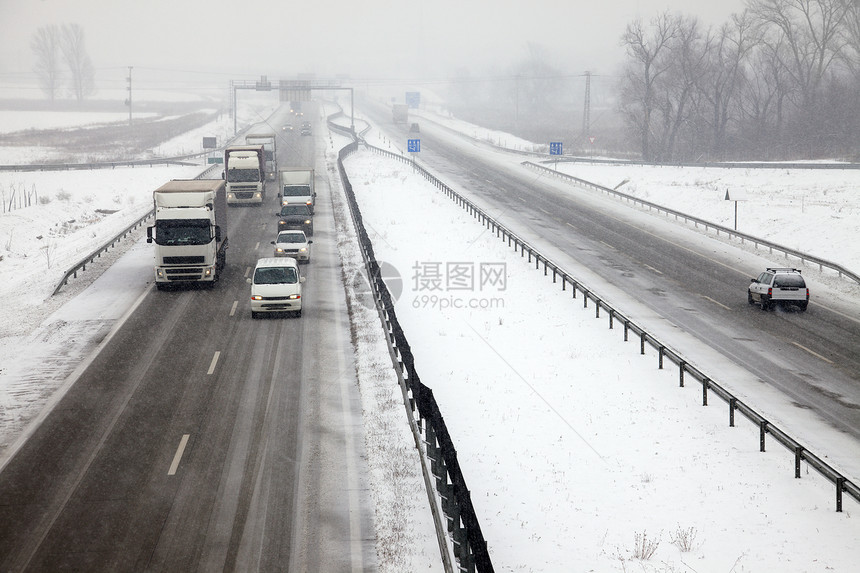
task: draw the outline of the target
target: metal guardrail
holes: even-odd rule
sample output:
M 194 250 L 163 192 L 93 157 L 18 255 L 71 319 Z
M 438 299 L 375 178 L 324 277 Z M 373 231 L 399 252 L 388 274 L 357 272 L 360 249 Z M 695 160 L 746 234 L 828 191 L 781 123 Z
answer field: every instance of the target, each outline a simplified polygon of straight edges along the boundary
M 409 157 L 370 145 L 364 145 L 375 152 L 409 164 L 450 198 L 510 246 L 531 264 L 533 259 L 537 271 L 543 265 L 544 276 L 548 276 L 551 270 L 553 283 L 560 281 L 563 292 L 570 285 L 573 299 L 577 298 L 577 290 L 582 294 L 584 309 L 591 300 L 595 307 L 595 317 L 599 318 L 601 309 L 608 313 L 610 330 L 616 322 L 623 325 L 624 340 L 628 342 L 631 331 L 640 339 L 640 354 L 645 354 L 647 344 L 658 353 L 658 367 L 662 370 L 666 357 L 679 367 L 679 386 L 684 388 L 686 375 L 690 375 L 702 385 L 702 406 L 708 406 L 709 393 L 715 394 L 728 405 L 729 426 L 735 426 L 735 412 L 739 412 L 747 419 L 759 428 L 759 449 L 764 453 L 768 434 L 793 454 L 795 462 L 795 478 L 801 478 L 801 462 L 805 461 L 835 486 L 835 504 L 837 513 L 842 511 L 844 492 L 860 503 L 860 486 L 827 463 L 822 459 L 734 395 L 711 376 L 691 364 L 686 358 L 609 304 L 594 291 L 576 279 L 520 237 L 501 224 L 475 204 L 449 187 Z
M 628 194 L 587 181 L 526 160 L 522 165 L 575 183 L 580 186 L 600 191 L 642 206 L 652 210 L 674 216 L 676 220 L 682 219 L 686 222 L 693 222 L 696 227 L 703 226 L 706 230 L 711 229 L 715 230 L 717 234 L 723 233 L 732 238 L 740 239 L 742 244 L 746 242 L 752 243 L 756 249 L 760 246 L 767 247 L 771 254 L 775 251 L 783 253 L 787 259 L 790 255 L 805 263 L 812 263 L 818 265 L 821 272 L 826 268 L 836 272 L 841 277 L 847 277 L 860 284 L 860 276 L 838 264 L 803 252 L 785 247 L 773 242 L 731 229 L 633 196 Z
M 366 266 L 376 304 L 386 328 L 386 336 L 398 366 L 398 376 L 405 386 L 405 394 L 410 412 L 418 414 L 417 429 L 422 433 L 424 449 L 431 465 L 430 471 L 447 523 L 447 530 L 453 542 L 454 555 L 461 571 L 487 573 L 494 571 L 487 546 L 459 463 L 454 445 L 431 389 L 422 383 L 416 370 L 411 349 L 394 310 L 394 301 L 382 277 L 355 195 L 342 161 L 359 148 L 359 141 L 354 141 L 339 151 L 338 168 L 359 239 L 359 244 Z M 331 123 L 338 132 L 351 134 L 350 129 Z
M 56 295 L 68 282 L 69 278 L 76 278 L 78 271 L 85 271 L 87 265 L 91 264 L 105 252 L 109 249 L 116 245 L 116 243 L 130 233 L 153 215 L 155 209 L 153 209 L 127 227 L 117 235 L 101 246 L 92 252 L 79 262 L 70 268 L 64 275 L 55 288 L 51 295 L 52 296 Z
M 787 169 L 820 170 L 860 170 L 860 163 L 825 163 L 791 162 L 716 162 L 701 163 L 693 162 L 653 163 L 641 161 L 578 156 L 554 156 L 550 157 L 546 154 L 542 155 L 549 157 L 548 161 L 556 162 L 591 163 L 621 165 L 640 165 L 658 167 L 713 167 L 733 169 L 742 169 L 746 168 L 757 169 Z
M 118 167 L 136 167 L 141 166 L 152 167 L 156 165 L 183 165 L 187 166 L 196 165 L 185 160 L 196 156 L 185 156 L 178 158 L 162 158 L 147 160 L 114 161 L 108 162 L 86 163 L 63 163 L 41 164 L 9 165 L 0 165 L 0 171 L 23 172 L 36 171 L 92 170 L 99 169 L 114 169 Z

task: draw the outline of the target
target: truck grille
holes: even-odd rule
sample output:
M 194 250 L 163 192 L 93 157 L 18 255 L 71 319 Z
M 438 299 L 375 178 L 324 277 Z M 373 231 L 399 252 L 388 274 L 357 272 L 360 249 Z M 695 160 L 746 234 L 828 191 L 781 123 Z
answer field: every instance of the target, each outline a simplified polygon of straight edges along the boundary
M 202 269 L 198 268 L 169 268 L 165 270 L 166 278 L 170 281 L 178 281 L 201 280 L 202 276 Z
M 168 265 L 179 265 L 202 264 L 204 263 L 204 256 L 167 256 L 163 258 L 163 264 Z

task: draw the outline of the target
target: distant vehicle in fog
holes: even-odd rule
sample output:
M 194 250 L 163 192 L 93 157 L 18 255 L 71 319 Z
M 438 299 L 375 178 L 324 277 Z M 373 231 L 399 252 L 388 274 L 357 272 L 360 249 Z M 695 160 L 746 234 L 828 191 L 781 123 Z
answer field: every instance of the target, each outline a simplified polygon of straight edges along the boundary
M 256 145 L 232 146 L 225 148 L 224 172 L 223 177 L 226 181 L 227 204 L 262 204 L 265 197 L 265 151 L 262 144 Z

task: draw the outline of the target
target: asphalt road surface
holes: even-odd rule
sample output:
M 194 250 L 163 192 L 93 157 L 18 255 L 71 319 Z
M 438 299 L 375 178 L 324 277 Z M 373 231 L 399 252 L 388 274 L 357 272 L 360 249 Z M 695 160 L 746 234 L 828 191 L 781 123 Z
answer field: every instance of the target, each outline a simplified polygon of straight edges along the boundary
M 227 268 L 215 288 L 158 291 L 150 287 L 131 314 L 0 474 L 0 571 L 365 571 L 374 563 L 371 509 L 363 480 L 363 436 L 347 314 L 327 184 L 319 180 L 312 261 L 301 268 L 306 276 L 303 317 L 251 320 L 246 277 L 259 257 L 271 256 L 279 203 L 271 184 L 265 207 L 231 207 Z M 281 165 L 310 165 L 317 156 L 314 138 L 295 133 L 279 150 Z
M 670 328 L 688 333 L 759 378 L 764 383 L 783 392 L 798 408 L 811 409 L 835 428 L 860 439 L 860 317 L 841 311 L 829 302 L 813 295 L 808 312 L 765 312 L 747 302 L 746 290 L 750 278 L 758 275 L 764 267 L 746 267 L 715 242 L 712 248 L 696 232 L 679 225 L 671 230 L 662 220 L 630 208 L 619 207 L 620 203 L 554 180 L 518 165 L 518 161 L 488 159 L 485 145 L 429 122 L 422 122 L 420 134 L 408 133 L 408 124 L 393 125 L 390 110 L 376 102 L 362 101 L 362 111 L 382 128 L 401 137 L 404 149 L 407 138 L 421 137 L 420 160 L 443 181 L 459 190 L 502 223 L 540 249 L 563 268 L 572 271 L 584 268 L 612 286 L 612 291 L 644 305 Z M 776 256 L 770 266 L 780 266 Z

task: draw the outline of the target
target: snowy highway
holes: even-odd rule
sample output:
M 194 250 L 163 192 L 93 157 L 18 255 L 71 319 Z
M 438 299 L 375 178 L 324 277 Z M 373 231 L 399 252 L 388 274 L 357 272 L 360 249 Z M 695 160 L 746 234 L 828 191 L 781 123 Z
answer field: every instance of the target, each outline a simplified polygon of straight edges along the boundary
M 268 207 L 231 209 L 231 246 L 225 279 L 212 290 L 147 292 L 123 328 L 107 338 L 89 374 L 77 378 L 66 397 L 0 474 L 0 495 L 10 519 L 0 535 L 0 554 L 13 570 L 86 563 L 132 570 L 145 561 L 156 568 L 206 566 L 228 570 L 283 568 L 329 570 L 381 570 L 436 570 L 440 557 L 426 526 L 427 498 L 421 485 L 400 478 L 415 452 L 405 424 L 396 381 L 374 385 L 383 371 L 393 378 L 386 349 L 367 351 L 366 340 L 380 334 L 375 309 L 363 324 L 354 305 L 346 313 L 343 277 L 358 274 L 349 256 L 348 214 L 328 211 L 336 194 L 330 161 L 342 144 L 314 120 L 316 137 L 282 136 L 282 166 L 314 164 L 320 196 L 312 264 L 304 266 L 307 307 L 302 318 L 251 320 L 244 277 L 256 258 L 270 253 L 277 204 L 270 194 Z M 605 571 L 631 560 L 627 546 L 633 530 L 698 527 L 708 541 L 689 555 L 664 544 L 659 557 L 669 563 L 697 558 L 726 571 L 735 558 L 753 565 L 779 563 L 800 539 L 815 539 L 815 549 L 801 551 L 801 561 L 851 559 L 849 515 L 832 512 L 832 492 L 819 477 L 792 481 L 780 464 L 786 452 L 760 454 L 746 427 L 726 431 L 722 408 L 701 409 L 694 398 L 680 409 L 691 418 L 672 427 L 677 374 L 668 374 L 668 396 L 648 398 L 656 372 L 649 356 L 631 371 L 626 349 L 614 347 L 620 333 L 577 325 L 571 310 L 582 307 L 521 262 L 518 253 L 508 265 L 512 289 L 504 295 L 510 309 L 471 316 L 482 335 L 517 331 L 506 354 L 545 395 L 565 404 L 562 415 L 606 456 L 603 464 L 579 464 L 580 444 L 515 380 L 506 384 L 498 359 L 480 359 L 457 315 L 437 327 L 438 313 L 418 312 L 406 331 L 443 404 L 498 570 L 556 571 L 573 557 Z M 570 206 L 571 189 L 519 169 L 516 156 L 503 160 L 428 123 L 422 123 L 423 162 L 461 191 L 475 192 L 489 211 L 625 309 L 672 341 L 692 339 L 659 315 L 658 303 L 673 317 L 732 341 L 727 315 L 792 324 L 817 313 L 763 313 L 738 295 L 748 281 L 742 258 L 725 264 L 741 268 L 734 280 L 720 279 L 705 299 L 686 280 L 658 278 L 697 264 L 682 257 L 726 258 L 733 249 L 608 201 Z M 378 251 L 403 257 L 397 264 L 404 278 L 420 260 L 503 260 L 504 246 L 430 190 L 431 208 L 420 201 L 427 197 L 401 163 L 350 159 L 350 178 L 368 194 L 391 186 L 396 193 L 367 206 Z M 139 288 L 151 280 L 151 245 L 135 258 L 144 269 L 114 268 Z M 467 241 L 449 254 L 420 255 L 450 221 L 445 241 Z M 622 371 L 594 363 L 593 328 L 610 338 L 601 343 Z M 621 378 L 635 379 L 631 405 L 622 405 Z M 705 344 L 681 342 L 680 349 L 698 358 Z M 373 402 L 395 406 L 381 424 Z M 635 426 L 601 419 L 616 409 Z M 828 440 L 830 434 L 801 431 L 800 440 Z M 602 494 L 606 483 L 615 483 L 611 508 Z M 634 296 L 612 285 L 617 278 L 633 287 Z M 792 517 L 770 523 L 776 507 Z M 764 543 L 750 538 L 749 531 L 767 531 Z M 17 230 L 9 239 L 17 247 L 25 234 Z M 98 288 L 93 291 L 82 303 L 96 305 Z M 655 258 L 645 267 L 631 254 Z M 731 470 L 715 469 L 728 456 Z M 390 132 L 390 115 L 378 123 Z M 660 248 L 656 234 L 672 239 Z M 103 173 L 88 176 L 101 185 Z
M 815 288 L 807 313 L 787 311 L 765 312 L 747 303 L 745 292 L 750 279 L 773 262 L 763 257 L 760 267 L 738 259 L 737 255 L 713 242 L 702 242 L 695 232 L 677 225 L 673 226 L 607 198 L 598 197 L 520 167 L 517 160 L 488 159 L 492 154 L 477 152 L 475 140 L 455 136 L 431 122 L 422 123 L 420 160 L 450 185 L 454 186 L 515 232 L 525 237 L 564 268 L 596 276 L 585 284 L 606 284 L 597 290 L 611 301 L 625 301 L 620 308 L 648 322 L 657 331 L 667 329 L 668 335 L 680 347 L 686 332 L 751 372 L 763 382 L 786 393 L 799 407 L 812 409 L 838 429 L 860 439 L 860 319 L 855 312 L 845 312 Z M 392 125 L 384 107 L 369 103 L 365 105 L 377 123 Z
M 320 186 L 313 262 L 304 266 L 306 310 L 302 318 L 251 320 L 246 277 L 258 257 L 270 256 L 276 228 L 277 185 L 271 183 L 264 207 L 230 208 L 230 237 L 226 271 L 213 289 L 147 290 L 119 329 L 109 335 L 102 349 L 0 474 L 0 498 L 5 499 L 0 524 L 0 569 L 6 571 L 79 570 L 250 571 L 367 569 L 366 560 L 373 560 L 370 511 L 364 491 L 361 449 L 363 445 L 346 311 L 327 185 Z M 281 165 L 302 165 L 316 158 L 315 138 L 295 135 L 281 149 Z

